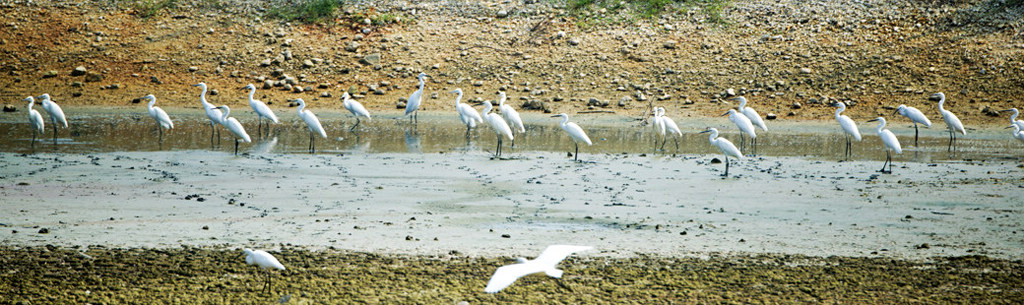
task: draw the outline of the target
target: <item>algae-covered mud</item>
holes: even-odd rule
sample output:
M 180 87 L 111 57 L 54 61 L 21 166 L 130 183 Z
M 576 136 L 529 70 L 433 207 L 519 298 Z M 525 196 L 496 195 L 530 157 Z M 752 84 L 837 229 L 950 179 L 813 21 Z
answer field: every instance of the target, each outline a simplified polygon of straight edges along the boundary
M 423 304 L 489 303 L 576 304 L 731 303 L 739 304 L 784 303 L 904 303 L 1020 304 L 1024 299 L 1024 262 L 972 256 L 916 261 L 895 260 L 884 258 L 814 257 L 779 255 L 687 257 L 635 257 L 631 258 L 571 257 L 562 263 L 563 278 L 555 279 L 540 275 L 526 276 L 496 295 L 482 292 L 493 269 L 511 262 L 511 258 L 464 257 L 457 253 L 438 256 L 401 256 L 326 250 L 283 249 L 273 252 L 289 270 L 273 273 L 273 292 L 261 292 L 263 276 L 256 267 L 244 265 L 240 249 L 210 248 L 143 249 L 30 247 L 20 248 L 5 246 L 0 249 L 2 302 L 16 304 L 264 303 L 309 304 L 338 303 Z

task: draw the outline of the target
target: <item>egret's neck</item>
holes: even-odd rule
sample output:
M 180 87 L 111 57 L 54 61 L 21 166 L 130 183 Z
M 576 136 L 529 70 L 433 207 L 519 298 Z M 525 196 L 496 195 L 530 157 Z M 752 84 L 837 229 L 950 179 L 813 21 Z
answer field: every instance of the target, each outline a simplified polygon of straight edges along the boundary
M 203 107 L 211 108 L 208 106 L 213 106 L 209 104 L 206 98 L 207 88 L 206 86 L 201 86 L 202 89 L 200 97 L 201 103 L 205 106 Z
M 720 133 L 716 130 L 711 130 L 709 137 L 709 141 L 714 142 L 718 136 L 719 134 Z
M 938 105 L 940 112 L 946 111 L 945 110 L 943 105 L 945 101 L 945 96 L 941 97 L 938 103 Z
M 886 124 L 886 121 L 884 120 L 880 120 L 879 126 L 877 128 L 877 133 L 881 133 L 883 129 Z
M 563 124 L 563 126 L 567 124 L 569 120 L 569 118 L 567 115 L 565 117 L 564 115 L 561 123 L 562 126 Z
M 422 91 L 424 87 L 424 79 L 421 77 L 418 78 L 419 82 L 419 87 L 417 88 Z
M 252 87 L 249 93 L 248 98 L 250 103 L 253 102 L 254 98 L 254 96 L 256 89 L 255 87 Z
M 28 106 L 27 104 L 27 109 L 30 111 L 32 111 L 32 106 L 33 108 L 34 101 L 29 101 Z M 1015 124 L 1014 126 L 1016 126 Z
M 1014 123 L 1015 119 L 1018 117 L 1019 113 L 1017 109 L 1016 108 L 1012 108 L 1011 110 L 1012 112 L 1012 116 L 1011 114 L 1010 119 L 1011 123 Z
M 506 94 L 503 92 L 501 92 L 499 98 L 499 105 L 503 105 L 507 98 Z
M 740 101 L 740 105 L 739 103 L 738 109 L 743 110 L 745 106 L 747 102 L 748 101 L 744 98 L 741 98 Z
M 455 101 L 455 105 L 457 106 L 459 105 L 461 100 L 463 96 L 463 94 L 462 92 L 458 92 L 457 95 L 457 97 Z
M 303 111 L 303 110 L 306 106 L 304 102 L 303 101 L 299 101 L 298 104 L 297 111 L 300 115 Z
M 155 98 L 152 98 L 148 104 L 148 108 L 152 109 L 155 104 L 156 101 Z
M 845 104 L 840 103 L 839 107 L 835 112 L 835 116 L 837 119 L 839 118 L 841 113 L 846 110 Z
M 224 114 L 223 112 L 222 120 L 226 121 L 228 117 L 230 112 L 230 108 L 229 107 L 225 105 L 223 108 Z
M 492 104 L 488 101 L 486 102 L 485 103 L 485 107 L 483 111 L 483 114 L 486 115 L 490 113 L 490 112 L 493 108 Z

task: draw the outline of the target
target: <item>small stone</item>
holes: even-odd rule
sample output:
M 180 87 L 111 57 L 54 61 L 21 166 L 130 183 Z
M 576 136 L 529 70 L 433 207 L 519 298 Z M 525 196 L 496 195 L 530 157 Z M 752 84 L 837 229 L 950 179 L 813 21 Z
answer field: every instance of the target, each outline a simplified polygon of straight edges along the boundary
M 799 70 L 801 74 L 809 74 L 813 73 L 813 70 L 809 68 L 800 68 L 800 70 Z
M 483 81 L 481 80 L 477 80 L 473 82 L 473 86 L 479 87 L 483 86 Z
M 579 45 L 580 43 L 580 42 L 579 38 L 574 37 L 569 39 L 569 44 L 575 46 Z
M 791 106 L 794 109 L 800 109 L 802 108 L 802 104 L 798 102 L 793 102 Z
M 717 158 L 713 158 L 710 162 L 712 164 L 718 164 L 722 163 L 722 161 L 716 157 Z
M 212 28 L 208 28 L 207 34 L 214 34 L 215 32 L 216 31 Z
M 269 59 L 263 59 L 265 60 L 261 61 L 259 65 L 262 67 L 269 66 L 272 64 L 272 60 L 268 58 Z
M 315 66 L 313 62 L 311 60 L 307 59 L 303 61 L 302 66 L 304 68 L 311 68 Z
M 499 10 L 496 15 L 499 18 L 504 18 L 508 16 L 508 11 L 503 9 L 501 10 Z
M 356 52 L 360 46 L 359 43 L 352 41 L 351 41 L 347 43 L 345 47 L 345 50 L 349 52 Z
M 672 40 L 667 40 L 669 41 L 664 42 L 663 47 L 667 49 L 675 49 L 676 47 L 676 41 Z
M 79 81 L 74 81 L 76 82 L 72 82 L 71 85 L 73 87 L 79 88 L 84 86 L 84 84 L 83 83 Z
M 195 72 L 199 70 L 200 69 L 196 66 L 191 66 L 188 68 L 189 72 Z
M 50 70 L 45 72 L 44 71 L 43 78 L 49 78 L 56 77 L 58 74 L 59 73 L 55 70 Z
M 406 241 L 413 241 L 414 239 L 415 238 L 410 235 L 407 235 L 405 238 Z
M 287 39 L 283 42 L 282 46 L 286 47 L 290 47 L 294 41 L 294 39 Z
M 86 74 L 87 72 L 86 68 L 83 66 L 78 66 L 71 72 L 71 76 L 81 76 Z
M 358 34 L 357 32 L 357 34 L 353 36 L 353 41 L 360 41 L 364 39 L 364 35 L 362 34 Z
M 372 53 L 365 56 L 359 61 L 361 64 L 368 65 L 376 65 L 380 63 L 381 58 L 381 54 L 379 53 Z
M 331 93 L 325 91 L 320 94 L 321 97 L 328 98 L 332 96 Z
M 212 89 L 208 92 L 210 92 L 210 95 L 214 96 L 219 95 L 219 90 L 217 89 Z
M 777 115 L 773 113 L 767 113 L 766 115 L 766 119 L 769 120 L 775 120 L 777 117 Z
M 735 90 L 732 88 L 728 88 L 725 93 L 727 97 L 731 97 L 736 95 Z
M 3 107 L 3 112 L 16 112 L 17 110 L 17 108 L 13 105 L 8 104 Z
M 202 230 L 209 230 L 209 226 L 204 226 L 203 225 Z
M 42 228 L 37 232 L 40 234 L 48 234 L 49 232 L 48 228 Z
M 262 89 L 270 89 L 273 87 L 274 83 L 273 81 L 269 80 L 265 80 L 263 83 Z
M 509 234 L 502 234 L 501 237 L 504 238 L 509 238 L 512 236 Z

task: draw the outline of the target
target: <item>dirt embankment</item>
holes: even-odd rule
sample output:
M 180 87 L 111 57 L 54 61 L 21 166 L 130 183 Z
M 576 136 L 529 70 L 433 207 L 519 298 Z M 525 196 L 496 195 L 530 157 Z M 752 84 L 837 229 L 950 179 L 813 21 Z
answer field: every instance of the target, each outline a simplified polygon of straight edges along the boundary
M 849 113 L 857 121 L 890 114 L 899 103 L 917 107 L 940 121 L 936 104 L 927 97 L 942 90 L 950 100 L 945 105 L 969 125 L 1003 123 L 994 110 L 1024 106 L 1018 98 L 1024 91 L 1024 36 L 1021 31 L 1024 7 L 1002 7 L 997 1 L 731 1 L 721 12 L 726 24 L 708 22 L 710 14 L 699 8 L 676 8 L 656 19 L 636 19 L 628 9 L 597 5 L 576 14 L 557 1 L 423 1 L 415 3 L 383 1 L 360 2 L 341 8 L 339 19 L 310 26 L 261 17 L 276 3 L 223 0 L 218 1 L 178 1 L 178 6 L 144 19 L 138 10 L 86 1 L 6 1 L 0 8 L 6 20 L 0 27 L 0 42 L 5 56 L 0 60 L 0 96 L 20 108 L 23 96 L 50 93 L 58 102 L 71 105 L 132 105 L 132 100 L 151 92 L 162 105 L 197 107 L 198 90 L 188 85 L 204 81 L 218 92 L 209 98 L 216 104 L 245 105 L 244 84 L 258 84 L 258 97 L 281 109 L 289 99 L 301 97 L 317 108 L 340 108 L 341 91 L 355 92 L 373 111 L 395 111 L 399 100 L 415 90 L 417 73 L 427 72 L 425 111 L 449 111 L 454 97 L 448 90 L 464 88 L 468 99 L 493 100 L 497 90 L 508 90 L 511 101 L 553 111 L 606 110 L 637 117 L 647 113 L 651 104 L 663 105 L 676 117 L 718 115 L 736 103 L 725 100 L 729 93 L 746 96 L 759 112 L 788 120 L 829 119 L 832 100 L 850 103 Z M 383 13 L 399 23 L 369 26 L 358 21 L 364 16 L 377 18 Z

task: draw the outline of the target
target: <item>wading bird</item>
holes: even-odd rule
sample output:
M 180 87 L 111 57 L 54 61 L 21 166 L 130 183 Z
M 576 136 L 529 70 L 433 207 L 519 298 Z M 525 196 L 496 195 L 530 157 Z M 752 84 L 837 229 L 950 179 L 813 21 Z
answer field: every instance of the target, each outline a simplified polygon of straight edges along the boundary
M 259 100 L 254 99 L 254 95 L 256 91 L 256 87 L 252 84 L 248 84 L 244 89 L 249 89 L 248 100 L 250 106 L 258 116 L 258 136 L 261 137 L 263 124 L 262 123 L 264 117 L 276 124 L 280 122 L 277 117 L 271 109 L 263 102 Z M 268 124 L 268 134 L 269 132 L 269 122 Z
M 159 141 L 162 142 L 162 133 L 163 129 L 170 129 L 174 127 L 173 123 L 166 112 L 159 107 L 155 106 L 156 100 L 155 96 L 150 94 L 141 98 L 149 100 L 147 108 L 149 116 L 150 116 L 156 121 L 158 125 L 159 137 Z
M 892 173 L 891 153 L 890 150 L 894 151 L 898 154 L 902 154 L 902 149 L 896 136 L 889 130 L 884 128 L 886 121 L 882 116 L 868 121 L 872 122 L 876 121 L 880 122 L 876 131 L 883 143 L 886 150 L 887 158 L 880 172 L 885 173 Z M 888 171 L 884 170 L 887 163 L 889 167 Z
M 845 136 L 846 144 L 844 152 L 844 157 L 849 158 L 852 154 L 852 143 L 850 138 L 852 137 L 857 141 L 863 140 L 854 120 L 845 115 L 840 114 L 846 110 L 846 103 L 842 102 L 837 102 L 830 105 L 833 107 L 839 107 L 835 112 L 835 118 L 844 132 Z
M 1019 140 L 1024 141 L 1024 131 L 1021 130 L 1020 127 L 1015 124 L 1006 128 L 1013 128 L 1014 130 L 1012 134 L 1014 138 Z
M 751 142 L 753 147 L 752 150 L 756 156 L 756 135 L 755 131 L 754 126 L 750 120 L 744 115 L 739 113 L 734 109 L 728 109 L 730 110 L 722 115 L 723 116 L 728 115 L 731 122 L 732 122 L 737 126 L 740 131 L 741 137 L 741 146 L 745 143 L 744 134 L 748 135 L 751 139 Z
M 367 109 L 359 102 L 351 98 L 350 94 L 346 91 L 342 96 L 343 105 L 357 120 L 356 124 L 351 127 L 350 132 L 356 129 L 360 123 L 360 117 L 364 117 L 372 121 L 371 116 Z
M 266 275 L 266 280 L 261 292 L 266 291 L 272 294 L 271 281 L 271 276 L 269 269 L 287 270 L 273 255 L 261 250 L 244 249 L 245 260 L 248 265 L 256 265 L 263 270 Z
M 715 146 L 724 154 L 726 167 L 723 177 L 728 177 L 729 161 L 729 156 L 732 156 L 738 160 L 742 160 L 742 153 L 732 142 L 724 138 L 718 138 L 719 132 L 716 128 L 709 128 L 706 130 L 699 133 L 711 133 L 709 136 L 709 142 L 714 146 Z
M 44 110 L 48 113 L 54 130 L 54 142 L 56 145 L 57 135 L 57 130 L 59 126 L 63 126 L 64 128 L 68 128 L 68 124 L 65 115 L 60 106 L 51 100 L 50 95 L 45 93 L 38 97 L 37 97 L 40 101 Z
M 219 143 L 219 130 L 216 129 L 216 125 L 222 125 L 223 113 L 219 109 L 208 102 L 206 98 L 207 86 L 204 82 L 192 85 L 202 89 L 200 97 L 200 101 L 205 112 L 207 116 L 210 121 L 211 133 L 211 146 L 215 145 L 214 144 L 214 137 L 215 131 L 217 135 L 216 137 Z
M 1018 110 L 1015 108 L 1010 108 L 1012 109 L 1002 110 L 999 112 L 1012 112 L 1010 119 L 1011 124 L 1017 125 L 1019 129 L 1024 130 L 1024 121 L 1018 120 L 1016 120 L 1019 114 Z
M 956 142 L 955 132 L 959 132 L 963 135 L 967 135 L 965 129 L 959 118 L 951 112 L 944 109 L 943 105 L 946 99 L 944 93 L 939 92 L 933 95 L 939 98 L 938 104 L 939 110 L 948 129 L 950 137 L 949 143 L 947 147 L 947 151 L 950 151 L 955 148 Z
M 455 89 L 450 92 L 458 95 L 455 100 L 455 106 L 460 119 L 466 126 L 466 137 L 469 138 L 471 128 L 475 127 L 477 123 L 483 123 L 483 120 L 479 113 L 471 106 L 460 102 L 463 96 L 463 91 L 460 89 Z
M 414 123 L 414 125 L 418 124 L 418 111 L 421 104 L 422 99 L 422 95 L 424 88 L 424 79 L 428 75 L 422 72 L 417 77 L 419 82 L 418 89 L 411 94 L 408 99 L 405 110 L 405 115 L 408 116 L 412 114 L 410 117 L 410 121 Z
M 559 245 L 550 245 L 539 256 L 532 260 L 521 258 L 517 258 L 518 263 L 501 267 L 496 270 L 489 281 L 484 290 L 487 293 L 496 293 L 512 284 L 519 278 L 530 274 L 542 272 L 551 277 L 557 278 L 561 278 L 564 272 L 556 268 L 557 264 L 573 253 L 589 250 L 594 248 L 587 246 Z
M 294 101 L 299 104 L 297 110 L 299 116 L 303 119 L 307 126 L 310 132 L 309 153 L 315 153 L 314 136 L 314 132 L 320 135 L 326 139 L 327 137 L 326 133 L 320 122 L 316 116 L 312 112 L 308 110 L 304 110 L 306 105 L 303 99 L 299 98 Z
M 919 110 L 915 108 L 904 105 L 900 105 L 893 114 L 899 113 L 901 115 L 911 119 L 914 124 L 915 130 L 915 147 L 919 146 L 918 145 L 918 128 L 917 124 L 920 123 L 924 125 L 928 128 L 930 128 L 932 124 L 928 118 Z
M 665 115 L 666 111 L 664 107 L 658 107 L 658 114 L 660 121 L 667 133 L 673 135 L 674 141 L 676 147 L 676 151 L 678 151 L 678 138 L 682 136 L 682 133 L 675 121 L 669 117 Z M 667 141 L 667 137 L 664 132 L 663 135 L 664 139 L 661 146 L 661 150 L 664 150 L 664 146 Z
M 750 120 L 752 124 L 760 128 L 764 131 L 768 131 L 768 130 L 764 121 L 760 116 L 753 108 L 749 107 L 745 107 L 747 101 L 743 96 L 739 96 L 732 99 L 740 102 L 737 108 L 739 113 L 740 112 Z
M 551 116 L 552 117 L 561 117 L 563 118 L 560 124 L 561 128 L 567 133 L 568 133 L 574 142 L 575 146 L 574 160 L 579 162 L 578 155 L 579 147 L 579 143 L 582 142 L 586 143 L 589 147 L 593 143 L 580 126 L 573 122 L 569 122 L 569 118 L 567 114 L 562 113 L 557 115 Z
M 247 143 L 251 143 L 251 139 L 244 129 L 244 128 L 238 120 L 229 116 L 230 112 L 230 108 L 226 104 L 216 108 L 223 110 L 223 116 L 221 120 L 223 126 L 229 130 L 235 137 L 235 145 L 234 154 L 237 155 L 239 142 L 240 139 Z
M 519 133 L 520 135 L 525 132 L 525 128 L 521 117 L 517 111 L 511 106 L 505 104 L 507 97 L 505 92 L 501 91 L 498 93 L 499 97 L 499 108 L 501 115 L 507 123 L 510 126 L 514 133 Z M 511 147 L 514 148 L 515 140 L 512 140 Z
M 506 136 L 509 140 L 514 141 L 514 137 L 510 126 L 497 114 L 489 112 L 494 108 L 489 100 L 482 103 L 486 106 L 482 111 L 482 116 L 484 121 L 489 124 L 496 134 L 497 138 L 497 145 L 495 153 L 495 158 L 500 158 L 502 146 L 502 135 Z
M 33 138 L 31 144 L 32 148 L 34 152 L 34 144 L 36 141 L 37 135 L 44 132 L 44 121 L 40 113 L 32 108 L 35 102 L 35 100 L 31 95 L 23 100 L 28 102 L 27 106 L 29 117 L 29 122 L 33 130 Z
M 652 117 L 650 122 L 652 129 L 655 134 L 654 138 L 655 140 L 654 146 L 655 150 L 658 150 L 658 139 L 659 135 L 664 138 L 666 134 L 666 128 L 663 120 L 659 113 L 659 107 L 652 107 Z

